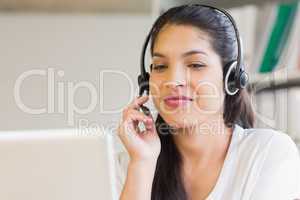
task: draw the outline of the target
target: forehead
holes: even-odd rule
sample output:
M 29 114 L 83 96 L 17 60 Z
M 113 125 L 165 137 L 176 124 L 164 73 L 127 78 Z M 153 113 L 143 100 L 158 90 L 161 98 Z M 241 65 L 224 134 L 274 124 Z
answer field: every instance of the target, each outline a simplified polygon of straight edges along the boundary
M 189 25 L 165 25 L 159 32 L 154 44 L 153 51 L 156 52 L 167 53 L 170 51 L 184 51 L 192 49 L 200 49 L 208 51 L 212 51 L 211 42 L 211 38 L 207 33 L 196 27 Z

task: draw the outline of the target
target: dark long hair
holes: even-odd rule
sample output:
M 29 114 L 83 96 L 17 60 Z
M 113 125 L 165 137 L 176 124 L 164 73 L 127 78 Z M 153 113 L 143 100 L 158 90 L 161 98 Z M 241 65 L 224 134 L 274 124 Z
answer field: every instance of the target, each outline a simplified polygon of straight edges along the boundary
M 236 59 L 237 55 L 237 46 L 235 33 L 231 23 L 225 15 L 213 9 L 192 4 L 193 5 L 185 5 L 171 8 L 161 15 L 155 22 L 153 26 L 153 31 L 151 37 L 151 54 L 153 54 L 153 48 L 157 37 L 161 29 L 167 24 L 182 25 L 190 25 L 198 28 L 207 33 L 211 36 L 213 49 L 216 51 L 221 58 L 223 69 L 223 82 L 225 79 L 225 75 L 228 69 L 224 66 L 229 62 Z M 162 129 L 161 127 L 168 127 L 168 125 L 159 114 L 155 123 L 161 142 L 161 151 L 157 161 L 156 169 L 152 186 L 151 200 L 185 200 L 189 199 L 185 190 L 181 175 L 181 171 L 182 161 L 181 156 L 173 140 L 170 127 Z M 232 96 L 225 94 L 224 105 L 224 110 L 223 114 L 224 122 L 227 127 L 232 127 L 234 124 L 238 124 L 244 128 L 251 128 L 254 124 L 254 112 L 252 108 L 247 90 L 243 89 L 238 91 L 235 95 Z

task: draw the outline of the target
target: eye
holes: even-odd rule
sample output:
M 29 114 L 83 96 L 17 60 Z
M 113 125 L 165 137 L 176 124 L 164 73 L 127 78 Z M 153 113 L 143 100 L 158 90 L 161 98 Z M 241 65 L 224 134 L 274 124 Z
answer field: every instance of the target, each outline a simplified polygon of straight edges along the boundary
M 160 64 L 156 64 L 158 65 L 153 64 L 153 70 L 161 70 L 167 67 L 165 66 L 167 65 Z
M 201 68 L 206 66 L 203 64 L 198 63 L 194 63 L 187 66 L 190 66 L 188 67 L 195 68 Z

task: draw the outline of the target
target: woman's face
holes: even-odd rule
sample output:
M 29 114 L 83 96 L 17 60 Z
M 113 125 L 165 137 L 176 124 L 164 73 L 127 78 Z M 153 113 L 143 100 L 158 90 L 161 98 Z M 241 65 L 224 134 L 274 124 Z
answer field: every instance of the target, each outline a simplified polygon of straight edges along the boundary
M 222 117 L 223 109 L 224 92 L 223 87 L 223 74 L 220 56 L 213 50 L 210 38 L 208 34 L 193 26 L 181 25 L 166 25 L 159 33 L 157 37 L 153 48 L 152 67 L 150 75 L 150 92 L 155 106 L 162 118 L 170 125 L 177 128 L 189 127 L 196 124 L 205 125 L 206 122 Z M 187 97 L 189 100 L 182 100 L 183 96 Z

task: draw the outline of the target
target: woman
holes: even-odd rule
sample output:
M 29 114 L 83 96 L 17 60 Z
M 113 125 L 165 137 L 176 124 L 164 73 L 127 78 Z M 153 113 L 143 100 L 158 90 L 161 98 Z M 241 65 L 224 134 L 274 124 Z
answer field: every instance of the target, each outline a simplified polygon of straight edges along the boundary
M 119 177 L 121 182 L 119 186 L 120 200 L 248 200 L 266 200 L 273 199 L 284 200 L 300 198 L 300 161 L 298 151 L 295 144 L 288 135 L 269 129 L 253 129 L 254 115 L 246 90 L 240 90 L 234 95 L 227 95 L 224 89 L 224 78 L 227 71 L 226 64 L 237 58 L 237 49 L 236 36 L 231 23 L 225 15 L 212 9 L 195 5 L 185 5 L 169 9 L 154 23 L 155 29 L 152 35 L 151 46 L 152 64 L 150 72 L 150 94 L 158 113 L 155 123 L 152 116 L 147 116 L 138 110 L 149 98 L 148 96 L 138 97 L 124 109 L 122 119 L 118 130 L 118 134 L 128 153 L 119 155 Z M 147 131 L 141 133 L 137 126 L 138 122 L 144 122 Z M 171 98 L 175 96 L 177 100 Z

